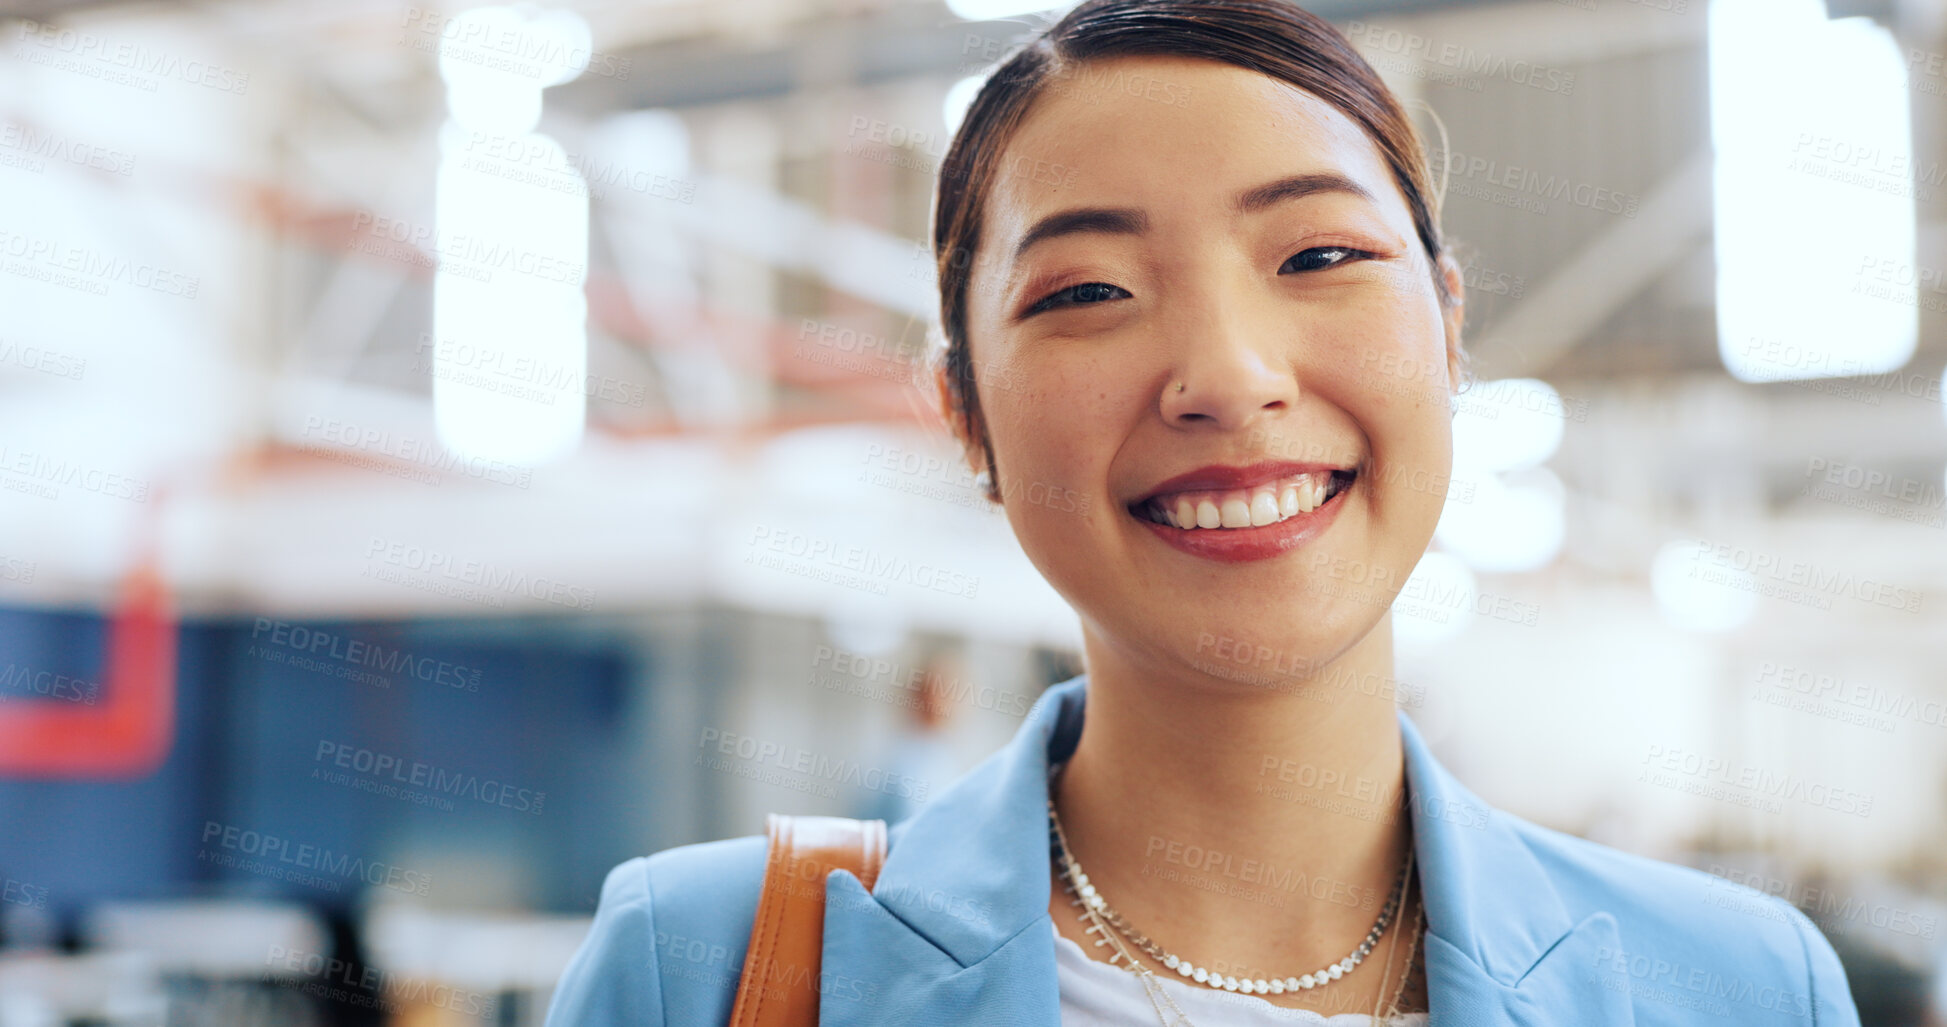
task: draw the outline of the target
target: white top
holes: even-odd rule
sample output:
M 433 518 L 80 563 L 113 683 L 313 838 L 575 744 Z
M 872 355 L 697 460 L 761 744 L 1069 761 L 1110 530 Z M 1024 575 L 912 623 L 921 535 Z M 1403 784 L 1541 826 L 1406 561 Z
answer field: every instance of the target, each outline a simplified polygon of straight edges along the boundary
M 1061 1023 L 1064 1027 L 1128 1027 L 1161 1022 L 1140 977 L 1129 970 L 1090 958 L 1079 945 L 1059 933 L 1051 920 L 1050 929 L 1055 932 Z M 1176 1003 L 1184 1015 L 1200 1027 L 1368 1027 L 1427 1027 L 1428 1013 L 1404 1013 L 1381 1021 L 1360 1013 L 1325 1015 L 1309 1010 L 1284 1008 L 1257 996 L 1218 990 L 1157 974 L 1161 987 Z

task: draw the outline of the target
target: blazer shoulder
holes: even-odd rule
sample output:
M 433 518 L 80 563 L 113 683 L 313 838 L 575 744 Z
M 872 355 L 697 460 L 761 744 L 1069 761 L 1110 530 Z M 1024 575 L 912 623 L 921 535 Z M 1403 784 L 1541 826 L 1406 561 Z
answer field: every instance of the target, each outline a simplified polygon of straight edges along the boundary
M 1509 817 L 1549 876 L 1574 921 L 1605 910 L 1617 918 L 1622 950 L 1603 954 L 1600 966 L 1632 993 L 1723 1011 L 1739 1022 L 1790 1022 L 1828 1027 L 1857 1027 L 1859 1022 L 1844 971 L 1831 944 L 1805 914 L 1784 900 L 1704 871 L 1635 854 Z
M 768 855 L 768 839 L 761 834 L 673 847 L 632 862 L 640 862 L 657 909 L 659 929 L 693 938 L 717 938 L 726 932 L 747 936 L 754 918 Z
M 766 837 L 754 835 L 675 847 L 620 863 L 607 874 L 590 931 L 562 976 L 549 1006 L 549 1027 L 627 1027 L 728 1022 L 762 882 L 767 848 Z

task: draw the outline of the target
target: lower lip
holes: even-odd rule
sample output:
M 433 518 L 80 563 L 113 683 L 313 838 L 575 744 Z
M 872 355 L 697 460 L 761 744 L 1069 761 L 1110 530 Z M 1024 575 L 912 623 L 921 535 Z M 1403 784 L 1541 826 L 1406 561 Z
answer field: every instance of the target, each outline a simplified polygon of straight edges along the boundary
M 1359 483 L 1355 479 L 1321 506 L 1276 523 L 1249 528 L 1223 529 L 1182 529 L 1129 514 L 1164 542 L 1181 551 L 1200 558 L 1224 562 L 1243 562 L 1267 559 L 1301 547 L 1322 533 L 1335 519 L 1347 496 Z

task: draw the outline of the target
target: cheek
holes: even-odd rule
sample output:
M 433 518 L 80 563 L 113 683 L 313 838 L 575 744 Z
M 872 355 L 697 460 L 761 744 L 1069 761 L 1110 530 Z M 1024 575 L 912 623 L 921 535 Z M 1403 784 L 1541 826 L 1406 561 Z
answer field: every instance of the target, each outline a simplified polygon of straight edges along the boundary
M 1372 302 L 1338 320 L 1332 329 L 1339 341 L 1333 348 L 1339 359 L 1332 369 L 1356 415 L 1371 413 L 1388 421 L 1402 417 L 1413 418 L 1415 408 L 1436 410 L 1444 418 L 1451 409 L 1452 397 L 1447 357 L 1446 330 L 1436 301 L 1430 296 L 1403 294 Z
M 1011 388 L 983 398 L 983 409 L 990 411 L 990 431 L 1008 519 L 1023 546 L 1038 564 L 1080 551 L 1076 541 L 1094 528 L 1108 501 L 1107 482 L 1109 465 L 1130 422 L 1130 397 L 1118 395 L 1111 379 L 1081 361 L 1042 361 L 1036 366 L 1025 366 Z
M 1094 487 L 1105 474 L 1107 456 L 1113 452 L 1113 426 L 1122 423 L 1123 401 L 1112 393 L 1113 383 L 1097 369 L 1081 361 L 1042 360 L 1036 364 L 1016 364 L 1019 369 L 1009 387 L 989 397 L 983 393 L 983 408 L 990 412 L 990 432 L 1000 473 L 1013 484 L 1023 488 L 1031 484 L 1076 489 Z
M 1445 328 L 1434 303 L 1403 296 L 1399 301 L 1376 306 L 1363 317 L 1342 321 L 1341 359 L 1319 386 L 1332 390 L 1327 398 L 1343 408 L 1363 435 L 1370 461 L 1366 499 L 1376 516 L 1394 526 L 1406 538 L 1416 537 L 1423 527 L 1429 534 L 1444 504 L 1452 466 L 1451 393 L 1446 356 Z

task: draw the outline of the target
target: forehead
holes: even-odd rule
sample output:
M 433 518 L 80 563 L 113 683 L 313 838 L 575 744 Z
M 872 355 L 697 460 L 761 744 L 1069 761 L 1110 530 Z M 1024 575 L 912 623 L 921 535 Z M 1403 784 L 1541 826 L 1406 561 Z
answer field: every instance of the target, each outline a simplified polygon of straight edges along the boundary
M 1236 192 L 1288 174 L 1336 171 L 1365 186 L 1400 218 L 1409 218 L 1405 200 L 1376 144 L 1358 124 L 1318 96 L 1265 74 L 1221 62 L 1173 56 L 1140 55 L 1088 62 L 1051 77 L 1001 154 L 987 203 L 985 238 L 1007 245 L 1041 213 L 1081 204 L 1205 207 L 1226 206 Z

